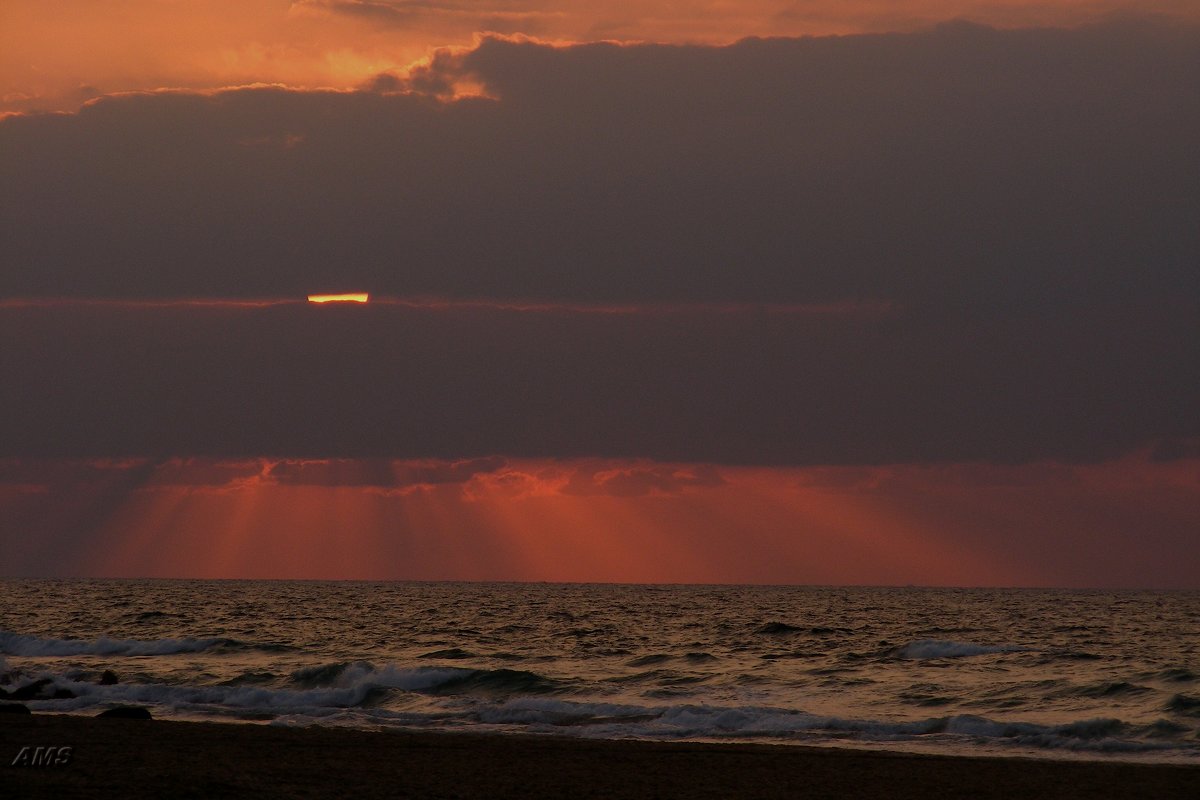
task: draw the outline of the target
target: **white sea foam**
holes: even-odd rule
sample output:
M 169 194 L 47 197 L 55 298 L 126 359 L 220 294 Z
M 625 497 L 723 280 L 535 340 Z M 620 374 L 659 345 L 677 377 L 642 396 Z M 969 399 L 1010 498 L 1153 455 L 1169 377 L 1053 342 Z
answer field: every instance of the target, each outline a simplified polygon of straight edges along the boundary
M 957 658 L 999 653 L 1024 652 L 1029 648 L 1012 645 L 988 645 L 942 640 L 926 640 L 914 641 L 897 649 L 894 654 L 899 658 L 916 659 Z

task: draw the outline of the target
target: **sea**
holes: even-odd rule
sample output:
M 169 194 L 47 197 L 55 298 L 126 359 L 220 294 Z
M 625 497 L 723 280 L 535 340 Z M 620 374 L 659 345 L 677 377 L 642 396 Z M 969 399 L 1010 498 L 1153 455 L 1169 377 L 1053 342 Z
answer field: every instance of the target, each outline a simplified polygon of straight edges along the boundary
M 686 585 L 11 579 L 0 581 L 0 689 L 35 711 L 90 715 L 123 704 L 144 706 L 157 718 L 285 726 L 316 726 L 620 739 L 718 741 L 853 747 L 940 753 L 1200 763 L 1200 592 Z

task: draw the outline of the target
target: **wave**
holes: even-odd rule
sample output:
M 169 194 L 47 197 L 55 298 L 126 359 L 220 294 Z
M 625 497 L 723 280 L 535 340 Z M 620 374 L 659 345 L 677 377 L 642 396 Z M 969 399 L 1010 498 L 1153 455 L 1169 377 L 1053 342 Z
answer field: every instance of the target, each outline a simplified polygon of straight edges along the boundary
M 1070 687 L 1054 693 L 1055 696 L 1066 696 L 1090 698 L 1110 698 L 1139 695 L 1155 691 L 1149 687 L 1142 686 L 1123 681 L 1113 681 L 1087 685 Z
M 293 672 L 291 676 L 291 682 L 304 688 L 315 688 L 332 686 L 349 668 L 358 668 L 369 671 L 374 669 L 373 665 L 365 661 L 344 661 L 301 668 Z
M 618 735 L 654 739 L 706 739 L 753 738 L 887 742 L 935 740 L 944 742 L 957 740 L 989 745 L 1034 747 L 1049 750 L 1109 752 L 1133 752 L 1181 750 L 1200 756 L 1200 747 L 1186 742 L 1146 741 L 1150 738 L 1188 729 L 1156 723 L 1141 728 L 1111 717 L 1054 724 L 997 721 L 970 715 L 934 717 L 913 721 L 895 722 L 825 717 L 787 709 L 701 705 L 648 706 L 574 702 L 547 698 L 520 698 L 478 712 L 479 722 L 519 725 L 533 729 L 584 728 L 589 735 L 607 738 Z
M 407 669 L 393 666 L 376 667 L 367 662 L 358 661 L 325 665 L 297 671 L 291 676 L 292 686 L 284 688 L 256 685 L 268 680 L 226 682 L 218 685 L 184 686 L 156 683 L 128 683 L 105 685 L 59 676 L 50 676 L 50 689 L 68 689 L 75 697 L 61 700 L 42 700 L 31 703 L 31 708 L 67 711 L 88 709 L 107 704 L 140 704 L 163 709 L 167 714 L 228 711 L 298 713 L 321 717 L 340 709 L 379 705 L 395 690 L 434 697 L 446 695 L 475 695 L 493 700 L 520 693 L 529 694 L 562 690 L 564 684 L 532 673 L 509 670 L 479 670 L 425 667 Z
M 819 626 L 805 627 L 777 621 L 772 621 L 759 626 L 754 632 L 760 634 L 779 636 L 788 636 L 806 632 L 814 635 L 823 636 L 854 633 L 853 629 L 845 627 L 827 626 Z
M 401 668 L 390 665 L 379 667 L 365 661 L 334 662 L 305 668 L 292 672 L 291 683 L 304 688 L 346 688 L 364 686 L 435 695 L 464 694 L 499 695 L 520 693 L 535 694 L 563 691 L 570 687 L 567 683 L 530 672 L 503 668 L 494 670 L 447 667 L 429 667 Z
M 297 670 L 288 677 L 256 672 L 246 679 L 214 685 L 173 685 L 161 683 L 124 683 L 107 685 L 55 675 L 48 690 L 26 704 L 37 711 L 93 713 L 96 709 L 116 705 L 150 706 L 155 716 L 228 717 L 251 720 L 273 720 L 278 724 L 332 724 L 370 727 L 391 726 L 561 733 L 599 738 L 783 740 L 796 742 L 931 743 L 940 746 L 984 746 L 1096 752 L 1170 752 L 1200 758 L 1200 747 L 1190 726 L 1168 718 L 1141 725 L 1110 717 L 1088 718 L 1048 724 L 957 714 L 905 720 L 856 719 L 767 706 L 723 706 L 660 696 L 663 704 L 616 702 L 562 695 L 577 688 L 572 682 L 507 669 L 483 670 L 430 666 L 404 667 L 349 660 Z M 1187 714 L 1196 698 L 1181 696 L 1168 705 Z M 75 696 L 51 699 L 56 690 L 65 690 Z
M 103 637 L 96 640 L 56 639 L 46 639 L 4 631 L 0 631 L 0 654 L 30 657 L 47 656 L 55 657 L 84 655 L 125 656 L 164 655 L 182 653 L 195 653 L 221 647 L 232 648 L 247 647 L 244 643 L 225 638 L 195 638 L 143 640 L 128 640 Z
M 365 683 L 352 686 L 294 690 L 247 685 L 182 686 L 158 683 L 101 685 L 57 679 L 54 686 L 72 691 L 76 696 L 65 701 L 47 700 L 26 703 L 33 710 L 82 711 L 110 705 L 141 705 L 156 708 L 156 715 L 220 713 L 229 711 L 280 712 L 305 713 L 315 717 L 323 716 L 334 710 L 366 705 L 377 699 L 386 688 Z
M 188 637 L 146 640 L 116 639 L 104 637 L 94 640 L 42 638 L 0 630 L 0 654 L 30 657 L 55 657 L 85 655 L 118 656 L 153 656 L 203 652 L 211 650 L 226 651 L 249 650 L 271 652 L 293 652 L 299 648 L 286 644 L 266 642 L 247 642 L 225 637 L 199 638 Z
M 1173 696 L 1165 705 L 1164 710 L 1171 711 L 1182 714 L 1192 716 L 1200 716 L 1200 698 L 1192 697 L 1181 693 Z
M 657 653 L 639 657 L 626 662 L 626 665 L 632 667 L 638 667 L 656 665 L 668 662 L 674 659 L 673 655 Z
M 922 639 L 915 641 L 889 651 L 888 656 L 905 659 L 928 659 L 969 657 L 988 654 L 1019 652 L 1028 652 L 1028 648 L 1012 645 L 985 645 L 955 641 Z
M 474 658 L 478 657 L 477 654 L 458 648 L 448 648 L 425 653 L 417 658 L 429 659 L 456 660 Z
M 225 710 L 308 714 L 319 718 L 338 709 L 377 705 L 395 691 L 424 696 L 435 702 L 440 697 L 469 696 L 494 702 L 516 695 L 536 695 L 565 691 L 569 684 L 529 672 L 503 669 L 487 670 L 430 667 L 402 668 L 390 665 L 377 667 L 364 660 L 321 665 L 294 671 L 283 687 L 277 686 L 278 675 L 256 671 L 215 685 L 175 685 L 160 683 L 125 683 L 102 685 L 91 681 L 92 673 L 75 673 L 66 676 L 41 673 L 48 687 L 29 705 L 33 708 L 61 711 L 84 710 L 107 704 L 136 704 L 153 706 L 170 713 L 218 712 Z M 50 698 L 56 690 L 68 690 L 74 697 L 55 700 Z
M 534 729 L 587 728 L 589 735 L 605 738 L 618 735 L 646 738 L 726 738 L 845 739 L 875 742 L 901 742 L 934 739 L 1076 751 L 1125 752 L 1171 749 L 1197 750 L 1195 744 L 1146 740 L 1138 737 L 1164 736 L 1171 731 L 1188 731 L 1178 726 L 1156 725 L 1137 727 L 1113 718 L 1084 719 L 1055 725 L 999 721 L 971 715 L 955 715 L 911 721 L 878 721 L 819 716 L 799 711 L 765 707 L 725 707 L 702 705 L 683 705 L 660 707 L 599 703 L 584 703 L 545 698 L 521 698 L 477 712 L 478 721 L 491 724 L 520 725 Z
M 461 670 L 463 674 L 457 675 L 427 688 L 427 692 L 440 695 L 465 693 L 495 695 L 524 694 L 546 694 L 565 691 L 570 687 L 564 682 L 550 679 L 528 671 L 501 669 L 494 670 Z
M 279 680 L 280 676 L 273 672 L 260 670 L 249 670 L 229 679 L 223 681 L 218 685 L 231 686 L 256 685 L 269 685 L 275 683 Z

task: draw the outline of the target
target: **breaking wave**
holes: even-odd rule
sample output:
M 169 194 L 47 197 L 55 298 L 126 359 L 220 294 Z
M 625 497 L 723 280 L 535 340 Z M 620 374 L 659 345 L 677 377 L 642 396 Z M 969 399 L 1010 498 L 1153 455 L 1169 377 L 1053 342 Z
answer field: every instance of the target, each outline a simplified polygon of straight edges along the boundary
M 252 711 L 266 713 L 297 713 L 321 717 L 339 709 L 377 705 L 392 691 L 430 696 L 475 696 L 498 701 L 512 695 L 561 691 L 565 684 L 528 672 L 508 670 L 479 670 L 429 667 L 401 668 L 390 665 L 379 667 L 360 661 L 333 664 L 299 670 L 291 675 L 284 687 L 257 685 L 258 681 L 238 681 L 206 686 L 183 686 L 160 683 L 124 683 L 105 685 L 65 676 L 48 676 L 52 681 L 46 693 L 64 689 L 75 696 L 68 699 L 43 699 L 30 701 L 30 707 L 64 711 L 79 711 L 106 704 L 139 704 L 157 707 L 173 713 L 186 712 Z
M 428 667 L 375 666 L 362 660 L 309 667 L 279 678 L 283 685 L 226 684 L 202 686 L 137 683 L 105 685 L 53 675 L 50 690 L 66 690 L 75 695 L 67 699 L 33 699 L 27 705 L 36 710 L 88 713 L 103 707 L 133 704 L 151 707 L 156 715 L 222 716 L 294 725 L 321 723 L 413 728 L 477 727 L 534 733 L 555 733 L 595 738 L 775 740 L 797 742 L 970 744 L 1070 752 L 1115 753 L 1175 752 L 1198 758 L 1200 744 L 1178 738 L 1188 728 L 1163 720 L 1140 726 L 1115 718 L 1088 718 L 1057 724 L 996 720 L 964 713 L 903 721 L 846 718 L 766 706 L 726 706 L 698 703 L 662 705 L 578 701 L 552 696 L 570 685 L 529 672 Z M 1190 697 L 1178 705 L 1190 705 Z

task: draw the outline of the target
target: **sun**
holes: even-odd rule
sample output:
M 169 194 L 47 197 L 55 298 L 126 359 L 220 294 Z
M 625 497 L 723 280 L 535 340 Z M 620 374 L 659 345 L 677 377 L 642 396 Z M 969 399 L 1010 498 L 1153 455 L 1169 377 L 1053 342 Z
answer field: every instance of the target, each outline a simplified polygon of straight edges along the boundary
M 325 303 L 340 302 L 367 303 L 369 299 L 368 293 L 362 293 L 322 294 L 312 294 L 307 296 L 307 302 L 321 304 Z

